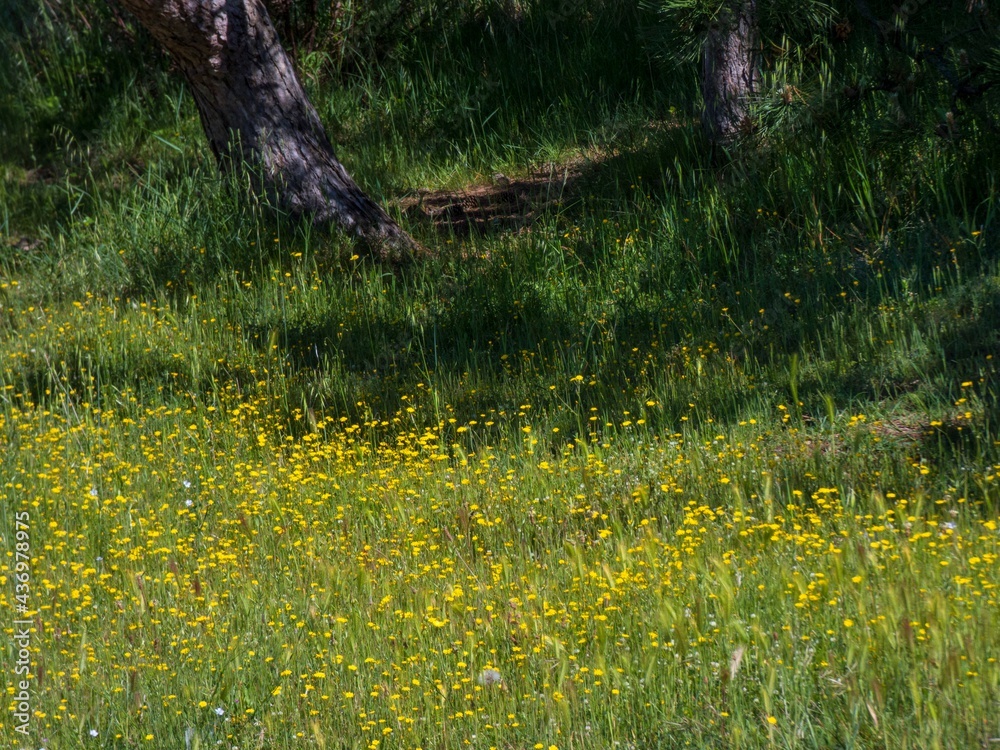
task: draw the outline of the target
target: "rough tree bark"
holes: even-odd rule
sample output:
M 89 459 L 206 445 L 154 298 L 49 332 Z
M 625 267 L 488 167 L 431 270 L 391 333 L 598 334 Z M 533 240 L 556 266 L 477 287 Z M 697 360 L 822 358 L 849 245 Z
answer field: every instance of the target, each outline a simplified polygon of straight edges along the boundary
M 261 177 L 258 186 L 293 215 L 309 217 L 318 225 L 335 224 L 362 240 L 379 259 L 399 263 L 409 260 L 419 247 L 378 204 L 361 190 L 341 164 L 277 37 L 262 0 L 120 0 L 161 44 L 184 75 L 192 91 L 204 129 L 221 168 L 229 169 L 245 164 Z
M 728 145 L 747 127 L 749 116 L 749 98 L 756 90 L 759 82 L 758 61 L 758 41 L 757 0 L 738 0 L 735 4 L 724 8 L 720 16 L 710 28 L 702 52 L 702 90 L 704 102 L 703 125 L 707 137 L 712 144 Z

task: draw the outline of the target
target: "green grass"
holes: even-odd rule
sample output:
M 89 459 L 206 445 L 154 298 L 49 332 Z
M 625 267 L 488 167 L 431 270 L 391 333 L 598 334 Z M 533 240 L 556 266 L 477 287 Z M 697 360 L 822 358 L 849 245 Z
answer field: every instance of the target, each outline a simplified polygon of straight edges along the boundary
M 389 207 L 417 188 L 456 189 L 501 171 L 516 178 L 548 162 L 582 164 L 563 201 L 520 232 L 499 228 L 464 238 L 402 219 L 436 256 L 398 274 L 358 258 L 346 238 L 293 224 L 216 173 L 188 95 L 160 66 L 139 72 L 116 41 L 83 29 L 42 75 L 12 43 L 2 53 L 18 87 L 4 98 L 0 206 L 0 531 L 8 557 L 0 563 L 0 610 L 14 613 L 16 511 L 30 513 L 33 743 L 67 747 L 301 747 L 387 748 L 974 747 L 1000 737 L 997 374 L 1000 320 L 993 139 L 971 118 L 957 139 L 911 129 L 887 139 L 896 115 L 877 95 L 824 129 L 772 135 L 728 160 L 708 151 L 695 118 L 694 81 L 657 69 L 634 39 L 648 17 L 602 5 L 536 5 L 512 21 L 492 5 L 363 69 L 333 76 L 318 57 L 300 60 L 312 96 L 351 172 Z M 3 645 L 4 683 L 13 701 L 13 644 Z M 0 718 L 5 741 L 22 746 L 9 711 Z M 484 669 L 497 669 L 503 684 L 484 684 Z

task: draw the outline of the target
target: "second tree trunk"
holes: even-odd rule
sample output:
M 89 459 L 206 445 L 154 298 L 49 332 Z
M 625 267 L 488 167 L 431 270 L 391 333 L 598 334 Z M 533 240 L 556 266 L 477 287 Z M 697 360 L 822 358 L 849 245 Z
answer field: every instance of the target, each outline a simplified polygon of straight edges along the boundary
M 707 138 L 714 144 L 727 145 L 749 126 L 749 99 L 758 87 L 758 45 L 757 0 L 736 0 L 736 3 L 727 4 L 716 21 L 710 28 L 703 47 L 701 84 L 704 102 L 703 125 Z

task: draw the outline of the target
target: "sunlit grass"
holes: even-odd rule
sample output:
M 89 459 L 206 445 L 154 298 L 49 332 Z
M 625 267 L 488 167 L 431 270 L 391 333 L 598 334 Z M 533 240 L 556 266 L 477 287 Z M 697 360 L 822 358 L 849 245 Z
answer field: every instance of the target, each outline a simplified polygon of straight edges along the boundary
M 13 441 L 5 462 L 5 515 L 16 507 L 31 511 L 37 658 L 35 723 L 41 735 L 73 743 L 176 745 L 191 726 L 204 743 L 293 745 L 300 740 L 359 746 L 381 741 L 400 747 L 577 745 L 866 743 L 889 737 L 895 746 L 970 744 L 983 735 L 997 689 L 997 518 L 977 498 L 909 495 L 786 482 L 784 465 L 803 461 L 794 455 L 775 461 L 768 436 L 751 429 L 703 442 L 681 433 L 646 443 L 627 436 L 567 442 L 534 439 L 526 424 L 517 444 L 469 452 L 442 439 L 448 425 L 415 430 L 406 411 L 382 422 L 351 426 L 331 417 L 294 439 L 261 399 L 222 397 L 223 406 L 142 407 L 125 393 L 118 410 L 78 406 L 72 419 L 39 409 L 8 407 L 3 426 Z M 860 440 L 870 431 L 855 419 L 844 439 Z M 501 685 L 480 685 L 485 668 L 501 672 Z M 993 487 L 995 467 L 983 467 L 982 486 Z
M 360 420 L 290 405 L 288 367 L 265 352 L 254 367 L 246 350 L 223 351 L 226 325 L 206 312 L 141 302 L 107 303 L 91 299 L 58 310 L 22 309 L 20 336 L 5 343 L 3 526 L 13 528 L 13 510 L 30 511 L 36 649 L 34 727 L 54 742 L 103 746 L 206 744 L 437 747 L 663 746 L 889 744 L 917 747 L 969 744 L 986 736 L 998 686 L 996 465 L 940 466 L 920 457 L 919 442 L 901 442 L 893 420 L 836 410 L 822 427 L 803 427 L 784 400 L 717 427 L 679 415 L 672 431 L 649 430 L 664 405 L 653 397 L 617 414 L 575 405 L 579 427 L 561 431 L 559 413 L 526 403 L 458 419 L 449 403 L 435 404 L 432 379 L 401 395 L 397 411 Z M 916 440 L 979 428 L 982 384 L 962 381 L 953 411 L 919 427 Z M 117 361 L 149 368 L 146 392 L 97 385 Z M 58 339 L 90 365 L 50 361 Z M 43 361 L 47 369 L 35 379 L 40 405 L 25 394 L 26 374 Z M 227 361 L 243 361 L 246 380 L 221 382 Z M 597 387 L 580 373 L 558 385 L 566 393 Z M 727 367 L 704 352 L 702 369 Z

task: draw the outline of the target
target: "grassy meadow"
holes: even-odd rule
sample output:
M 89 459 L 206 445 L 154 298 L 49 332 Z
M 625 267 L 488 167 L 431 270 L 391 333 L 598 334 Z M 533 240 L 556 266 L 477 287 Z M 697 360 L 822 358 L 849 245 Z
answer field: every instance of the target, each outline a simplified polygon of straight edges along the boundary
M 471 748 L 513 750 L 697 748 L 985 748 L 1000 740 L 1000 403 L 1000 257 L 995 217 L 999 148 L 988 123 L 969 114 L 956 132 L 935 130 L 933 89 L 902 125 L 897 102 L 877 92 L 809 127 L 794 102 L 781 109 L 780 64 L 767 75 L 771 129 L 734 156 L 710 152 L 698 127 L 695 70 L 677 72 L 650 52 L 651 12 L 605 3 L 484 4 L 368 63 L 301 50 L 297 65 L 345 165 L 434 255 L 398 272 L 372 263 L 343 237 L 292 223 L 215 168 L 190 97 L 141 31 L 125 39 L 104 10 L 68 2 L 38 5 L 32 34 L 2 26 L 0 142 L 0 619 L 4 746 L 62 748 Z M 525 186 L 516 215 L 489 214 L 470 232 L 455 205 L 509 182 Z M 31 619 L 30 735 L 17 733 L 15 618 Z M 17 615 L 17 550 L 31 558 L 27 614 Z M 431 216 L 420 202 L 452 206 Z

